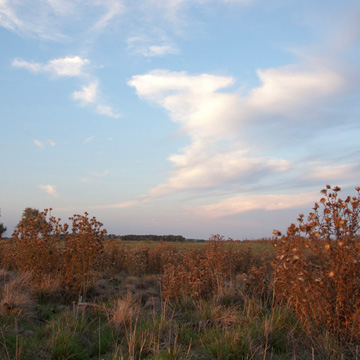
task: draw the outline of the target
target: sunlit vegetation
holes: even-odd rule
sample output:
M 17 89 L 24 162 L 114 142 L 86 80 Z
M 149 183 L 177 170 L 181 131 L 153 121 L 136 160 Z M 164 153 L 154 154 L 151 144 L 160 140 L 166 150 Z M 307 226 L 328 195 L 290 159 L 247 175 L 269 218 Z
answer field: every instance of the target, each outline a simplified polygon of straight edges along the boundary
M 149 241 L 126 241 L 119 239 L 107 239 L 101 223 L 85 214 L 72 216 L 69 224 L 64 224 L 47 210 L 20 222 L 10 239 L 1 242 L 0 299 L 0 359 L 7 359 L 225 359 L 360 359 L 360 288 L 359 195 L 341 200 L 338 195 L 340 188 L 322 190 L 323 196 L 308 217 L 300 214 L 297 225 L 292 224 L 284 235 L 274 230 L 274 238 L 249 241 L 233 241 L 214 234 L 207 243 Z

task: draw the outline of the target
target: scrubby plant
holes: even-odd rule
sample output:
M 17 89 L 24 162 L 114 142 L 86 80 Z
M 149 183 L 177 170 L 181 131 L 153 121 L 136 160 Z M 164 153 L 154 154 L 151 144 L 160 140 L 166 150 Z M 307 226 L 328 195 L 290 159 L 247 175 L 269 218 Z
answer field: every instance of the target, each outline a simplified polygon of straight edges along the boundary
M 84 216 L 77 214 L 70 218 L 72 222 L 72 232 L 66 238 L 65 246 L 62 257 L 63 265 L 62 263 L 63 283 L 73 289 L 81 289 L 86 291 L 88 287 L 98 276 L 98 270 L 100 266 L 100 255 L 103 249 L 103 242 L 106 234 L 106 230 L 102 228 L 103 224 L 94 217 L 90 219 L 86 211 Z
M 47 211 L 45 212 L 41 212 L 37 209 L 28 207 L 26 208 L 25 208 L 22 214 L 22 218 L 21 219 L 17 225 L 16 228 L 25 227 L 23 226 L 29 225 L 33 228 L 37 228 L 40 232 L 44 226 L 45 225 L 47 225 L 46 214 L 47 216 Z
M 14 231 L 12 235 L 14 246 L 11 256 L 17 269 L 21 272 L 31 271 L 33 275 L 33 282 L 37 284 L 41 283 L 43 275 L 60 271 L 60 267 L 59 258 L 61 254 L 59 246 L 59 242 L 62 234 L 66 233 L 67 229 L 67 225 L 61 225 L 60 220 L 50 216 L 47 221 L 49 210 L 46 209 L 42 212 L 38 212 L 36 216 L 23 217 Z
M 181 256 L 177 256 L 175 261 L 165 263 L 164 267 L 163 288 L 163 295 L 168 298 L 178 299 L 184 296 L 198 297 L 222 296 L 228 293 L 236 281 L 236 275 L 251 272 L 257 272 L 261 278 L 258 282 L 264 282 L 263 274 L 267 267 L 261 267 L 262 261 L 261 257 L 254 255 L 251 250 L 246 250 L 239 248 L 238 242 L 231 239 L 225 240 L 221 235 L 213 235 L 202 249 L 197 249 L 193 248 L 182 251 Z M 256 289 L 259 289 L 261 296 L 268 288 L 267 284 L 257 285 Z M 251 284 L 253 288 L 255 278 L 253 275 Z M 264 259 L 265 263 L 269 262 L 269 259 Z
M 39 291 L 45 286 L 47 290 L 51 288 L 52 278 L 58 284 L 73 292 L 86 289 L 98 276 L 100 265 L 100 255 L 102 251 L 106 230 L 101 229 L 103 224 L 97 221 L 95 217 L 89 218 L 87 213 L 83 215 L 75 215 L 70 218 L 72 222 L 70 233 L 68 224 L 61 224 L 61 219 L 51 216 L 47 209 L 34 216 L 28 216 L 25 221 L 20 221 L 13 234 L 13 249 L 5 254 L 12 259 L 17 270 L 21 272 L 30 271 L 33 276 L 33 283 Z
M 178 264 L 171 264 L 165 265 L 163 284 L 163 295 L 165 298 L 178 299 L 184 296 L 188 296 L 196 298 L 206 296 L 212 293 L 216 285 L 216 280 L 213 276 L 211 269 L 209 268 L 207 260 L 201 255 L 201 252 L 195 249 L 192 249 L 184 251 L 182 261 Z
M 336 334 L 339 338 L 350 342 L 360 339 L 360 250 L 359 233 L 360 211 L 360 188 L 356 188 L 357 195 L 343 200 L 338 196 L 340 188 L 327 186 L 320 192 L 324 195 L 320 200 L 320 205 L 316 202 L 313 210 L 306 219 L 302 213 L 298 219 L 298 225 L 293 224 L 287 229 L 287 234 L 282 236 L 279 231 L 273 230 L 276 237 L 275 244 L 277 251 L 277 256 L 273 264 L 275 272 L 275 289 L 277 298 L 284 302 L 289 302 L 299 318 L 311 329 L 326 330 Z

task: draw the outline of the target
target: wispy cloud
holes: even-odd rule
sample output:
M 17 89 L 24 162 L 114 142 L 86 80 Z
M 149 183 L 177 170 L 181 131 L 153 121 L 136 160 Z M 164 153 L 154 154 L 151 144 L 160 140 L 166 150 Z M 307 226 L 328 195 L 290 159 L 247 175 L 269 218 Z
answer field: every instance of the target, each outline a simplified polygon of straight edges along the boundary
M 44 148 L 45 144 L 44 146 L 44 143 L 37 139 L 33 139 L 33 143 L 38 147 L 40 148 Z
M 94 140 L 94 136 L 90 136 L 90 137 L 85 138 L 82 143 L 85 144 L 87 144 L 93 141 Z
M 225 150 L 213 145 L 211 149 L 195 149 L 192 145 L 186 149 L 184 154 L 171 156 L 169 159 L 175 166 L 174 173 L 167 181 L 152 189 L 149 193 L 149 198 L 155 198 L 176 192 L 185 190 L 216 189 L 226 185 L 229 187 L 236 186 L 239 182 L 243 186 L 245 185 L 254 184 L 265 177 L 278 173 L 282 173 L 290 169 L 290 163 L 286 160 L 261 157 L 251 157 L 246 150 Z
M 309 180 L 315 180 L 328 183 L 337 184 L 345 182 L 351 181 L 359 179 L 360 175 L 360 167 L 358 163 L 352 163 L 336 165 L 328 162 L 320 161 L 315 162 L 309 162 L 306 167 L 306 169 L 302 169 L 304 173 L 304 179 Z
M 115 0 L 97 0 L 91 1 L 71 0 L 25 0 L 21 1 L 1 0 L 0 5 L 0 26 L 22 35 L 61 42 L 77 41 L 85 39 L 96 38 L 98 34 L 104 32 L 108 27 L 119 24 L 117 20 L 127 16 L 126 20 L 131 22 L 133 29 L 147 33 L 161 24 L 167 33 L 179 32 L 178 28 L 183 28 L 188 22 L 188 11 L 193 7 L 209 7 L 213 4 L 223 4 L 223 6 L 238 4 L 248 4 L 255 0 L 145 0 L 141 1 Z M 153 49 L 148 49 L 148 56 L 154 56 L 175 51 L 174 47 L 167 48 L 164 44 L 155 43 Z
M 55 186 L 51 185 L 40 185 L 38 186 L 48 194 L 54 197 L 59 197 L 59 195 L 56 190 Z
M 105 171 L 101 173 L 97 173 L 95 172 L 90 175 L 90 176 L 84 177 L 80 180 L 83 182 L 88 182 L 97 179 L 103 178 L 107 176 L 110 172 L 107 170 L 105 170 Z
M 91 207 L 91 209 L 122 209 L 132 207 L 140 204 L 142 202 L 139 200 L 130 200 L 132 201 L 127 201 L 115 204 L 105 205 L 100 205 Z
M 114 111 L 112 107 L 107 105 L 102 104 L 98 104 L 96 107 L 96 109 L 99 114 L 108 116 L 114 118 L 120 118 L 121 116 L 122 115 L 118 112 Z
M 39 63 L 29 62 L 22 60 L 18 59 L 14 59 L 12 62 L 12 66 L 15 67 L 24 68 L 32 72 L 37 73 L 43 71 L 44 67 L 45 66 Z
M 63 0 L 50 0 L 46 1 L 36 0 L 13 1 L 5 0 L 1 0 L 0 5 L 0 26 L 25 36 L 35 36 L 40 38 L 61 41 L 72 36 L 77 36 L 82 33 L 90 33 L 96 31 L 101 31 L 109 25 L 111 21 L 123 13 L 124 9 L 123 0 L 109 0 L 85 2 L 76 0 L 75 1 Z M 87 14 L 93 16 L 83 16 Z
M 48 139 L 45 141 L 41 141 L 37 139 L 33 139 L 33 143 L 38 147 L 41 148 L 45 148 L 46 146 L 50 146 L 52 147 L 56 145 L 56 143 L 52 140 Z
M 158 39 L 154 38 L 153 36 L 150 38 L 142 36 L 143 37 L 134 37 L 128 38 L 127 43 L 128 44 L 127 49 L 129 52 L 147 57 L 159 57 L 161 56 L 178 54 L 180 51 L 167 37 L 162 34 Z
M 187 210 L 191 213 L 199 217 L 206 218 L 218 218 L 242 213 L 259 209 L 268 211 L 286 209 L 299 208 L 312 205 L 318 198 L 318 192 L 303 192 L 305 193 L 291 194 L 274 194 L 270 195 L 266 194 L 256 195 L 247 195 L 249 194 L 240 195 L 228 198 L 217 203 L 206 205 L 192 207 L 188 207 Z
M 91 28 L 93 30 L 101 30 L 107 27 L 112 20 L 118 16 L 124 13 L 125 9 L 125 6 L 122 0 L 96 0 L 95 4 L 103 6 L 105 9 L 105 11 L 97 21 Z

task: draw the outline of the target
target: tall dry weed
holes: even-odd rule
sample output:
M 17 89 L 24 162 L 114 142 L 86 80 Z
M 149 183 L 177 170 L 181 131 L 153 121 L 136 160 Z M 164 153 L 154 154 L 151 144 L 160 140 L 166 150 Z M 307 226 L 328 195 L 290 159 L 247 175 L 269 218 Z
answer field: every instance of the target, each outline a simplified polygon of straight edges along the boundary
M 277 298 L 284 302 L 289 302 L 300 319 L 311 328 L 324 329 L 336 334 L 342 339 L 349 341 L 360 340 L 360 251 L 359 232 L 360 210 L 360 188 L 356 189 L 358 195 L 341 200 L 338 195 L 340 188 L 335 186 L 332 190 L 328 184 L 326 188 L 320 192 L 324 195 L 320 200 L 320 206 L 317 202 L 306 220 L 302 213 L 298 219 L 298 225 L 292 224 L 288 229 L 286 235 L 282 236 L 278 231 L 273 231 L 277 236 L 275 243 L 277 251 L 277 257 L 273 264 L 275 272 L 275 286 Z
M 33 275 L 33 283 L 40 284 L 43 274 L 47 274 L 56 272 L 60 270 L 60 266 L 59 259 L 61 255 L 59 244 L 61 238 L 61 234 L 66 233 L 68 227 L 60 225 L 60 220 L 51 216 L 46 220 L 49 212 L 47 209 L 39 213 L 39 217 L 42 221 L 37 218 L 31 218 L 26 221 L 21 221 L 18 226 L 14 231 L 12 235 L 14 245 L 12 253 L 8 254 L 14 262 L 16 268 L 21 272 L 31 272 Z
M 72 222 L 72 232 L 66 238 L 65 247 L 62 254 L 62 277 L 64 285 L 68 286 L 73 289 L 81 289 L 86 290 L 90 284 L 94 282 L 99 275 L 98 271 L 100 267 L 101 259 L 100 255 L 103 249 L 103 244 L 106 230 L 102 229 L 103 224 L 98 221 L 95 217 L 89 219 L 87 211 L 84 216 L 77 214 L 70 218 Z

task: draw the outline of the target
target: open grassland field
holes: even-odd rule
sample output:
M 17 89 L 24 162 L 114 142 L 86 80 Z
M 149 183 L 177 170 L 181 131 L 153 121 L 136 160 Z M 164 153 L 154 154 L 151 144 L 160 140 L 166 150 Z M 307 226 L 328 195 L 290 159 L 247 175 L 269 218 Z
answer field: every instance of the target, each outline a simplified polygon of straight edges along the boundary
M 291 224 L 285 236 L 275 230 L 273 240 L 243 241 L 224 240 L 221 236 L 214 236 L 206 243 L 107 240 L 99 222 L 86 216 L 76 215 L 72 218 L 72 232 L 56 218 L 19 224 L 11 239 L 0 242 L 0 359 L 102 359 L 106 360 L 135 359 L 360 359 L 360 285 L 359 196 L 342 200 L 337 195 L 336 187 L 331 193 L 324 189 L 324 196 L 306 219 L 301 213 L 297 225 Z
M 188 249 L 193 248 L 202 249 L 206 245 L 207 241 L 203 242 L 185 241 L 174 242 L 162 241 L 161 242 L 157 241 L 144 240 L 140 241 L 127 241 L 121 240 L 121 237 L 116 239 L 108 240 L 105 241 L 104 245 L 111 244 L 119 246 L 127 246 L 131 248 L 146 247 L 152 248 L 160 244 L 159 243 L 175 247 L 179 249 Z M 256 239 L 252 240 L 245 240 L 229 241 L 226 243 L 232 244 L 236 244 L 236 248 L 245 250 L 250 249 L 255 252 L 262 251 L 274 252 L 273 241 L 270 239 Z
M 315 331 L 306 326 L 298 319 L 290 306 L 277 301 L 272 286 L 272 268 L 270 263 L 275 257 L 272 244 L 253 241 L 247 243 L 215 241 L 203 244 L 185 243 L 181 244 L 169 243 L 140 242 L 136 245 L 114 241 L 104 241 L 104 250 L 98 265 L 98 274 L 83 288 L 72 288 L 62 284 L 60 272 L 45 275 L 38 281 L 31 271 L 19 273 L 8 263 L 0 273 L 1 298 L 0 343 L 0 358 L 7 359 L 294 359 L 326 359 L 357 358 L 357 342 L 344 342 L 326 328 Z

